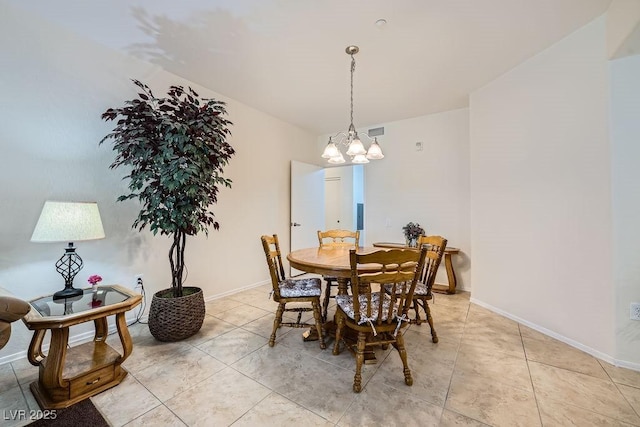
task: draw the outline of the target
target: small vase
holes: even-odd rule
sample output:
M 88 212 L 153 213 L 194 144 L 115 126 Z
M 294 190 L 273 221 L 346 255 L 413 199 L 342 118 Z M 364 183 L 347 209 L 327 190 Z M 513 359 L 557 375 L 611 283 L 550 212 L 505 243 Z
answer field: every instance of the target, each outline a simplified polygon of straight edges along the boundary
M 406 246 L 414 248 L 417 247 L 417 238 L 406 238 Z

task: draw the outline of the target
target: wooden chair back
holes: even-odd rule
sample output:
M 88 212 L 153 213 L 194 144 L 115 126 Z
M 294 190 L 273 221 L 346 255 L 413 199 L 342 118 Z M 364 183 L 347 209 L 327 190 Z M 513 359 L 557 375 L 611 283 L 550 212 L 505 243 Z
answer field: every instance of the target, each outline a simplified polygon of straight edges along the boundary
M 351 282 L 355 319 L 356 324 L 369 323 L 376 305 L 378 314 L 375 324 L 375 329 L 385 329 L 385 325 L 395 328 L 398 323 L 396 316 L 406 318 L 407 312 L 411 306 L 414 291 L 425 261 L 427 249 L 423 246 L 420 250 L 410 249 L 392 249 L 380 250 L 366 254 L 358 254 L 354 248 L 350 252 Z M 387 298 L 383 298 L 384 293 L 372 288 L 371 284 L 379 284 L 381 289 L 386 285 L 391 286 L 390 305 Z M 379 267 L 374 271 L 370 270 L 373 263 Z M 367 270 L 358 269 L 363 265 L 367 265 Z
M 278 301 L 280 298 L 280 292 L 279 283 L 286 278 L 283 265 L 281 252 L 280 250 L 278 238 L 276 234 L 272 235 L 273 236 L 265 235 L 261 236 L 261 240 L 269 269 L 271 278 L 274 296 L 274 300 Z
M 440 263 L 442 259 L 448 240 L 441 236 L 420 236 L 418 240 L 418 248 L 426 247 L 427 251 L 423 269 L 421 272 L 420 282 L 426 286 L 428 296 L 431 296 L 432 289 Z
M 358 230 L 354 231 L 333 229 L 334 230 L 317 231 L 319 243 L 320 247 L 326 246 L 331 247 L 359 247 L 359 238 L 360 234 Z

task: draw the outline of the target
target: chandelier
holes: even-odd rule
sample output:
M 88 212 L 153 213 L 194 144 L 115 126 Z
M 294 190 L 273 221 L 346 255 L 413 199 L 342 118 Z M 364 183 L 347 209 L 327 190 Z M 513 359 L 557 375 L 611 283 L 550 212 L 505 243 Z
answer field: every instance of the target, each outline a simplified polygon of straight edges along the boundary
M 366 150 L 355 129 L 353 122 L 353 81 L 356 62 L 353 56 L 359 52 L 359 47 L 351 45 L 345 49 L 346 53 L 351 56 L 351 64 L 350 71 L 351 75 L 350 92 L 350 124 L 347 133 L 341 132 L 329 138 L 328 143 L 323 152 L 322 158 L 329 159 L 328 162 L 332 164 L 340 164 L 345 163 L 345 159 L 340 149 L 342 147 L 347 149 L 346 154 L 351 157 L 352 163 L 357 164 L 369 163 L 369 159 L 382 159 L 384 156 L 376 138 L 372 139 L 367 135 L 365 135 L 369 141 L 372 141 L 368 150 Z

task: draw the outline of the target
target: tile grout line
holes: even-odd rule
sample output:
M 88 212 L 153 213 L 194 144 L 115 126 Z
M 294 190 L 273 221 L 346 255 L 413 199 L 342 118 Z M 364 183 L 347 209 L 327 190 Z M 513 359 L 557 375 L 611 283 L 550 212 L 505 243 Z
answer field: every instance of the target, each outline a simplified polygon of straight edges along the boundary
M 466 312 L 464 318 L 464 323 L 463 330 L 457 345 L 455 358 L 453 363 L 453 367 L 446 393 L 442 405 L 442 409 L 439 422 L 440 424 L 442 421 L 445 412 L 449 410 L 445 408 L 448 400 L 451 389 L 451 385 L 455 374 L 456 366 L 464 337 L 465 332 L 467 327 L 467 323 L 469 318 L 471 306 L 469 302 L 467 305 Z M 486 425 L 483 421 L 478 420 L 469 416 L 455 411 L 450 411 L 461 415 L 466 418 L 472 419 Z
M 529 375 L 529 378 L 531 385 L 538 415 L 540 421 L 540 425 L 542 426 L 544 425 L 540 408 L 540 405 L 536 391 L 536 388 L 533 379 L 529 363 L 529 358 L 527 354 L 527 350 L 525 345 L 520 323 L 518 323 L 518 329 L 525 359 L 525 362 L 527 366 L 527 371 Z

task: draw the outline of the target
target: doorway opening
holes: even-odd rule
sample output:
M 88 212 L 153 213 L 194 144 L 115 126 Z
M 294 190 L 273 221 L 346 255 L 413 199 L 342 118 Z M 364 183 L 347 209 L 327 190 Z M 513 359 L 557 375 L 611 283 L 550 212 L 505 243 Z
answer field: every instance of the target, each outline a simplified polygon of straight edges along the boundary
M 325 229 L 333 229 L 360 230 L 360 241 L 362 245 L 366 240 L 364 225 L 364 169 L 362 165 L 349 165 L 347 166 L 325 168 Z

